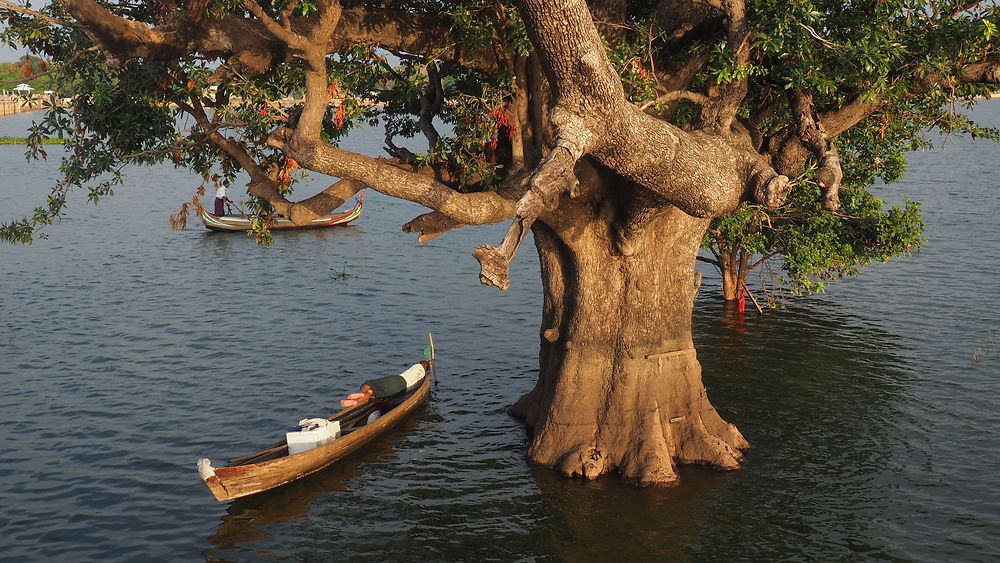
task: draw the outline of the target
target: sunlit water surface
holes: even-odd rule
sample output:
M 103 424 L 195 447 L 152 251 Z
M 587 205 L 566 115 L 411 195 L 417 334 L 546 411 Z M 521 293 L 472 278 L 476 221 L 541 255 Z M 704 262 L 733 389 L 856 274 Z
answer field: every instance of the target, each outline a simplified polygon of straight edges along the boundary
M 634 490 L 609 477 L 591 483 L 567 479 L 525 464 L 526 432 L 504 410 L 532 386 L 536 374 L 540 299 L 539 267 L 528 243 L 514 264 L 512 290 L 503 293 L 478 285 L 474 246 L 499 241 L 505 225 L 460 230 L 421 245 L 399 228 L 422 209 L 367 191 L 363 218 L 344 228 L 281 234 L 269 249 L 240 234 L 212 234 L 193 223 L 184 231 L 170 231 L 166 217 L 192 196 L 199 179 L 169 167 L 134 170 L 116 196 L 95 207 L 77 197 L 68 215 L 32 246 L 0 247 L 0 547 L 0 559 L 19 560 L 667 560 L 843 560 L 986 561 L 1000 556 L 1000 411 L 998 399 L 1000 299 L 1000 179 L 995 171 L 1000 145 L 952 139 L 943 150 L 914 154 L 906 182 L 877 189 L 882 198 L 898 203 L 906 193 L 923 204 L 928 242 L 916 256 L 873 268 L 779 314 L 747 314 L 744 322 L 722 309 L 715 273 L 708 269 L 696 312 L 696 339 L 711 400 L 754 444 L 743 470 L 723 473 L 688 467 L 676 489 Z M 428 330 L 436 335 L 440 381 L 430 403 L 408 422 L 344 464 L 276 491 L 226 504 L 216 502 L 194 471 L 197 458 L 229 459 L 269 442 L 300 418 L 327 413 L 365 377 L 399 372 L 420 355 Z M 9 220 L 42 203 L 57 173 L 53 162 L 27 165 L 19 147 L 0 147 L 2 219 Z M 16 136 L 37 113 L 0 120 L 0 134 Z M 350 140 L 354 148 L 378 155 L 380 137 L 361 133 Z M 990 101 L 975 113 L 987 124 L 1000 125 L 1000 102 Z

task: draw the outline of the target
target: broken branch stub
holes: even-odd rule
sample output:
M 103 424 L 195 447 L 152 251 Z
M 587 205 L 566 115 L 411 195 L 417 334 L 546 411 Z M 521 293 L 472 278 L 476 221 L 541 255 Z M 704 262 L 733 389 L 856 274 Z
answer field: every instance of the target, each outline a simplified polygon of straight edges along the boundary
M 562 193 L 567 192 L 572 196 L 576 195 L 579 183 L 574 173 L 573 169 L 578 158 L 569 146 L 557 142 L 555 149 L 542 161 L 528 180 L 529 188 L 516 205 L 516 214 L 504 238 L 499 247 L 480 245 L 472 255 L 481 263 L 480 282 L 504 290 L 509 289 L 509 265 L 534 222 L 542 213 L 556 209 Z

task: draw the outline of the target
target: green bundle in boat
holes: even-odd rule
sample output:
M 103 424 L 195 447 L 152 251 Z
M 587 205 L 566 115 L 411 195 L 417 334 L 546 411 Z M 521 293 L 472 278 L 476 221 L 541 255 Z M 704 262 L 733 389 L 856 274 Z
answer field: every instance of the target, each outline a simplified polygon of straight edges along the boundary
M 362 389 L 367 385 L 371 390 L 374 398 L 380 400 L 388 400 L 399 396 L 416 387 L 422 380 L 425 376 L 426 370 L 422 362 L 413 365 L 407 370 L 401 374 L 371 379 L 364 382 Z

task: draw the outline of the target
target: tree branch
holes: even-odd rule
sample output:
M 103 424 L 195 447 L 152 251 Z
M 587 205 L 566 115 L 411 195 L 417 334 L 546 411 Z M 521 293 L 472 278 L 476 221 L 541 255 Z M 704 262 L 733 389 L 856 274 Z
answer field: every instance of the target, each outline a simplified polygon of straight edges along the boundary
M 840 161 L 835 147 L 828 137 L 821 122 L 817 121 L 813 113 L 813 99 L 811 93 L 798 90 L 789 90 L 789 97 L 792 116 L 797 125 L 799 141 L 803 143 L 817 159 L 818 165 L 815 178 L 823 193 L 823 208 L 829 211 L 836 211 L 840 208 L 839 195 L 840 183 L 843 177 Z
M 455 220 L 442 213 L 435 211 L 420 215 L 402 226 L 402 231 L 410 233 L 421 233 L 418 237 L 418 242 L 426 242 L 450 230 L 466 226 L 465 224 Z
M 747 94 L 749 79 L 746 76 L 723 83 L 714 82 L 709 85 L 708 94 L 713 103 L 703 108 L 703 123 L 721 134 L 727 134 L 737 114 L 740 104 Z M 730 52 L 736 65 L 742 68 L 749 66 L 750 42 L 750 30 L 744 0 L 720 0 L 721 8 L 726 15 L 727 37 L 727 48 Z
M 307 38 L 295 32 L 291 27 L 290 22 L 287 27 L 281 23 L 274 20 L 267 14 L 255 0 L 243 0 L 242 4 L 246 7 L 249 12 L 256 17 L 258 22 L 273 36 L 293 49 L 300 51 L 306 50 Z
M 429 148 L 433 149 L 436 145 L 440 136 L 433 124 L 433 119 L 440 109 L 444 102 L 444 91 L 436 61 L 427 62 L 426 68 L 428 79 L 428 86 L 421 98 L 421 109 L 417 126 L 427 139 Z
M 37 11 L 29 9 L 25 7 L 6 0 L 0 0 L 0 8 L 9 10 L 18 13 L 30 16 L 41 20 L 53 25 L 66 26 L 66 22 Z
M 132 58 L 163 61 L 172 60 L 199 53 L 206 57 L 226 60 L 244 72 L 258 74 L 289 58 L 287 46 L 260 21 L 229 14 L 217 19 L 207 18 L 197 26 L 161 26 L 151 27 L 115 15 L 93 0 L 57 0 L 114 63 Z M 470 57 L 478 58 L 482 65 L 489 65 L 494 58 L 491 52 L 471 52 L 462 45 L 449 44 L 450 22 L 444 17 L 383 8 L 355 7 L 341 12 L 338 23 L 331 31 L 326 47 L 329 54 L 356 43 L 377 45 L 394 52 L 425 53 L 434 52 L 439 59 L 462 61 Z M 320 15 L 292 18 L 288 33 L 306 37 Z
M 776 251 L 763 256 L 758 260 L 751 265 L 748 266 L 747 270 L 749 271 L 755 269 L 764 263 L 771 258 L 781 253 Z
M 767 143 L 765 153 L 770 156 L 775 169 L 780 173 L 791 176 L 796 176 L 804 169 L 810 152 L 798 138 L 798 122 L 792 124 L 770 138 Z M 859 95 L 850 102 L 838 108 L 819 113 L 816 121 L 823 124 L 827 139 L 833 138 L 846 131 L 871 115 L 881 107 L 884 102 L 880 99 L 866 100 L 863 95 Z M 790 101 L 792 96 L 785 96 Z
M 716 266 L 721 272 L 722 266 L 719 261 L 702 256 L 698 255 L 696 258 L 697 261 L 701 261 Z
M 878 110 L 884 102 L 880 99 L 865 101 L 860 95 L 852 101 L 837 109 L 819 113 L 819 119 L 824 125 L 830 137 L 835 137 L 846 131 Z
M 660 96 L 655 100 L 647 102 L 640 106 L 640 110 L 645 110 L 652 106 L 662 104 L 681 99 L 685 99 L 699 105 L 706 105 L 712 102 L 710 98 L 700 93 L 683 90 L 678 90 L 669 92 Z
M 283 128 L 272 133 L 268 140 L 268 144 L 282 150 L 308 169 L 331 176 L 356 180 L 380 192 L 397 198 L 415 202 L 437 211 L 455 221 L 467 225 L 479 225 L 503 221 L 515 215 L 514 201 L 494 192 L 483 192 L 462 194 L 426 175 L 406 171 L 377 159 L 338 148 L 325 142 L 312 140 L 297 136 L 289 129 Z
M 291 15 L 298 7 L 300 3 L 300 0 L 291 0 L 282 11 L 279 21 L 282 27 L 288 31 L 291 31 Z
M 504 290 L 509 289 L 509 265 L 535 220 L 543 213 L 556 208 L 561 194 L 565 192 L 575 194 L 578 183 L 573 169 L 580 155 L 569 142 L 562 142 L 542 161 L 528 180 L 529 189 L 518 202 L 514 219 L 499 247 L 485 245 L 479 246 L 473 255 L 481 264 L 480 282 Z

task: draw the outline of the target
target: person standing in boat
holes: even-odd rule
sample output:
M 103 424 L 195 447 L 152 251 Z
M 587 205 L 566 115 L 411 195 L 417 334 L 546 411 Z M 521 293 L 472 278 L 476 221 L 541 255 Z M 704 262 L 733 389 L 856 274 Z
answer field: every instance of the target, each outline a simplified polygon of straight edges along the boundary
M 224 183 L 220 183 L 215 194 L 214 207 L 214 215 L 221 216 L 226 214 L 225 209 L 227 203 L 233 203 L 226 195 L 226 187 Z

